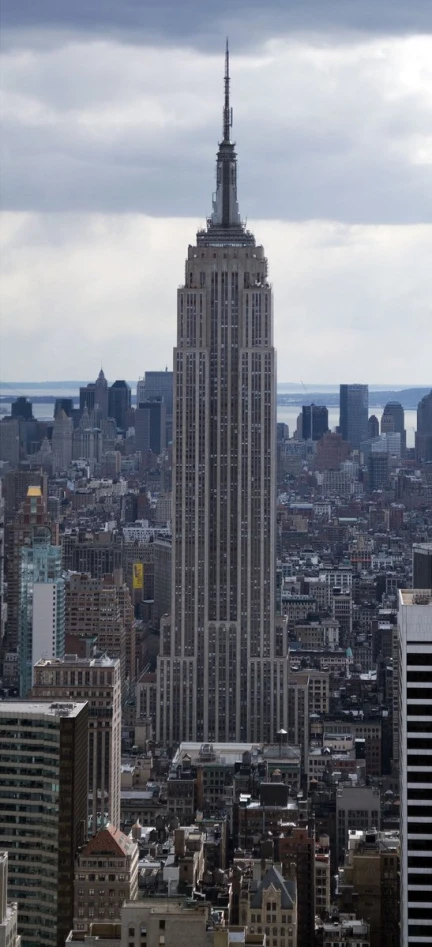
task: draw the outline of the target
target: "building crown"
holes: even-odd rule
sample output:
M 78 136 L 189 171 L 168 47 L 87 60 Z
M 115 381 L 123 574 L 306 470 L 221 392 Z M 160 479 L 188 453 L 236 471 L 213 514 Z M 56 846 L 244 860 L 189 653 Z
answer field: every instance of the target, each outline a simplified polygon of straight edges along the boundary
M 246 228 L 240 217 L 237 194 L 237 155 L 235 149 L 235 145 L 231 140 L 231 131 L 233 120 L 233 112 L 230 102 L 229 47 L 227 38 L 225 55 L 224 94 L 222 140 L 220 141 L 216 161 L 216 190 L 213 195 L 211 216 L 207 219 L 207 229 L 198 232 L 197 239 L 198 245 L 215 246 L 254 245 L 255 241 L 253 236 Z

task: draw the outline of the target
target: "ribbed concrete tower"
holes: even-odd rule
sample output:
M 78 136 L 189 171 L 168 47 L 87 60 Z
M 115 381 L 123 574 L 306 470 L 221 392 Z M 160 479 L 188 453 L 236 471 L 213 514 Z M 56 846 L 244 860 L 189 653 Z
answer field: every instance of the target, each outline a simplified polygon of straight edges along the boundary
M 224 87 L 223 134 L 217 156 L 217 181 L 212 213 L 205 230 L 198 231 L 196 245 L 188 247 L 184 286 L 178 290 L 177 346 L 174 351 L 173 508 L 172 616 L 163 620 L 157 678 L 157 738 L 167 744 L 181 740 L 213 741 L 270 740 L 286 722 L 287 666 L 284 628 L 275 625 L 275 403 L 276 373 L 273 340 L 272 297 L 264 251 L 241 221 L 237 198 L 237 156 L 231 138 L 229 59 L 227 46 Z

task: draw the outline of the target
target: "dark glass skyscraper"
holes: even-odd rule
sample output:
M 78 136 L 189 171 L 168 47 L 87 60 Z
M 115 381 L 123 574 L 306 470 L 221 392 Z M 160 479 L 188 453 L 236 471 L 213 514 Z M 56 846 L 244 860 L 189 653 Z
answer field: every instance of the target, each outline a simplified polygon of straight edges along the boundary
M 23 947 L 61 947 L 73 925 L 73 904 L 75 856 L 85 840 L 87 831 L 88 761 L 88 708 L 84 701 L 40 702 L 30 701 L 4 701 L 0 703 L 0 828 L 2 844 L 9 852 L 9 894 L 18 904 L 18 921 Z
M 117 427 L 122 430 L 126 427 L 126 415 L 128 410 L 131 406 L 131 388 L 125 380 L 117 380 L 109 387 L 108 394 L 108 415 L 116 420 Z
M 166 406 L 162 397 L 155 397 L 142 402 L 138 405 L 135 411 L 135 445 L 137 450 L 144 452 L 150 450 L 158 456 L 163 450 L 166 443 Z
M 154 398 L 163 398 L 166 405 L 167 416 L 171 417 L 173 409 L 173 372 L 167 370 L 163 371 L 145 371 L 144 388 L 145 398 L 142 400 L 148 400 Z
M 373 413 L 368 420 L 368 438 L 370 439 L 374 438 L 379 437 L 379 423 L 378 418 Z
M 416 443 L 416 458 L 421 462 L 432 462 L 432 389 L 431 392 L 423 397 L 419 403 L 417 409 L 417 427 L 415 445 Z
M 328 430 L 328 410 L 326 406 L 312 404 L 302 406 L 302 437 L 306 440 L 310 439 L 316 441 L 320 439 Z
M 32 404 L 26 396 L 20 396 L 11 404 L 11 417 L 26 421 L 32 420 L 33 418 Z
M 164 371 L 146 371 L 144 379 L 139 381 L 137 387 L 137 406 L 142 402 L 162 398 L 165 405 L 165 411 L 166 441 L 163 446 L 167 446 L 172 442 L 173 424 L 173 372 L 167 369 Z
M 389 466 L 388 461 L 388 454 L 383 452 L 370 453 L 368 460 L 369 491 L 372 492 L 384 489 L 388 480 L 388 470 Z
M 69 397 L 59 397 L 55 399 L 54 412 L 54 416 L 55 418 L 62 410 L 67 417 L 73 417 L 74 406 L 73 403 L 73 398 Z
M 340 384 L 340 432 L 344 440 L 350 443 L 352 449 L 357 450 L 360 448 L 360 444 L 368 438 L 368 386 L 359 384 Z

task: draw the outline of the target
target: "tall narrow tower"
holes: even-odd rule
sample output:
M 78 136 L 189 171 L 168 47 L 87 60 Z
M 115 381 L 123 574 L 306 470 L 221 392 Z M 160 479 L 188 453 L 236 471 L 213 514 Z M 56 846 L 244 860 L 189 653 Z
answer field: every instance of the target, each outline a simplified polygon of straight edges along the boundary
M 160 656 L 158 660 L 157 738 L 167 744 L 181 740 L 218 741 L 271 740 L 280 726 L 286 726 L 287 676 L 286 640 L 281 626 L 275 626 L 275 490 L 276 374 L 273 341 L 272 296 L 264 250 L 241 222 L 237 198 L 237 156 L 231 138 L 232 111 L 230 105 L 229 53 L 227 45 L 224 82 L 223 137 L 217 153 L 216 184 L 212 213 L 204 230 L 198 232 L 196 244 L 188 248 L 184 286 L 178 290 L 177 346 L 174 351 L 173 500 L 172 615 L 162 620 Z

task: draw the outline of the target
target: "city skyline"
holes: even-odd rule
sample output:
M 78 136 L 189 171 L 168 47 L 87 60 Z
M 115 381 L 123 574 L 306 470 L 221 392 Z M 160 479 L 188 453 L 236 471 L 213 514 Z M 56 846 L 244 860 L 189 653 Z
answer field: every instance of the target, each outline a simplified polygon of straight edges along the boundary
M 162 27 L 160 15 L 168 4 L 149 10 L 145 24 L 135 3 L 129 4 L 127 13 L 115 3 L 97 19 L 80 17 L 80 3 L 67 11 L 45 0 L 35 23 L 31 13 L 4 3 L 3 20 L 5 113 L 4 132 L 8 145 L 3 164 L 3 267 L 4 351 L 1 373 L 11 379 L 51 376 L 53 347 L 59 374 L 93 377 L 96 352 L 108 377 L 128 377 L 142 373 L 140 346 L 144 338 L 149 367 L 170 364 L 175 334 L 175 291 L 183 270 L 182 248 L 205 219 L 218 112 L 217 77 L 225 32 L 231 35 L 235 78 L 237 143 L 244 157 L 239 195 L 272 260 L 270 278 L 276 287 L 275 334 L 282 379 L 304 377 L 349 382 L 363 360 L 368 376 L 408 385 L 415 376 L 428 379 L 427 347 L 414 345 L 416 336 L 425 337 L 430 319 L 428 263 L 432 241 L 428 151 L 430 34 L 426 3 L 380 5 L 379 12 L 369 2 L 350 12 L 331 2 L 305 9 L 295 2 L 287 12 L 274 0 L 263 23 L 258 4 L 249 4 L 247 23 L 221 3 L 219 23 L 205 23 L 197 10 L 185 26 L 174 9 L 171 27 Z M 171 255 L 173 279 L 165 280 L 165 251 Z
M 250 0 L 108 0 L 37 0 L 3 0 L 0 29 L 3 49 L 2 256 L 0 394 L 0 947 L 152 947 L 227 947 L 234 942 L 265 947 L 409 947 L 427 942 L 432 890 L 432 417 L 430 260 L 432 251 L 432 0 Z

